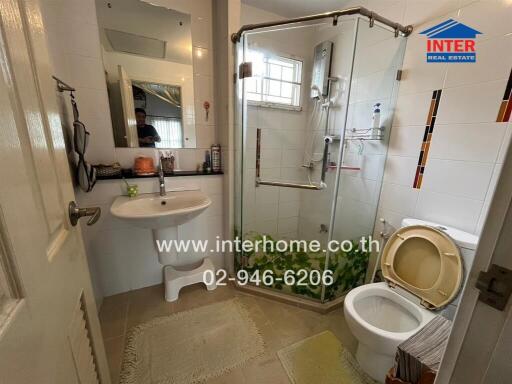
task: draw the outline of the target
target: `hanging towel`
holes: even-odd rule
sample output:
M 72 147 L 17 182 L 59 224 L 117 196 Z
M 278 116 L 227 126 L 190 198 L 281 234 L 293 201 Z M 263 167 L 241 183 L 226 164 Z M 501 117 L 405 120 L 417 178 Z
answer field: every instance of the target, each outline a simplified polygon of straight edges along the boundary
M 78 162 L 76 168 L 76 179 L 81 189 L 85 192 L 90 192 L 93 188 L 96 182 L 96 169 L 86 162 L 85 157 L 85 153 L 88 145 L 90 133 L 86 129 L 85 125 L 79 120 L 79 114 L 77 105 L 73 93 L 71 93 L 71 102 L 73 109 L 74 123 L 73 121 L 74 131 L 74 149 L 78 156 Z

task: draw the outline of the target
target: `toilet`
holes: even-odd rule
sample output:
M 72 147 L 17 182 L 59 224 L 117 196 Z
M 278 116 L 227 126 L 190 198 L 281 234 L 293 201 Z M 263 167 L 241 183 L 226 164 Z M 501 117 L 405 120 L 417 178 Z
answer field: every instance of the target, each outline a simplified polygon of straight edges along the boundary
M 388 371 L 393 366 L 397 346 L 417 332 L 438 314 L 451 318 L 455 312 L 461 289 L 465 280 L 465 270 L 471 266 L 478 239 L 475 235 L 439 224 L 413 219 L 403 219 L 401 228 L 390 237 L 381 254 L 381 268 L 385 282 L 368 284 L 355 288 L 348 293 L 344 301 L 345 318 L 351 331 L 358 341 L 356 358 L 362 369 L 370 376 L 379 382 L 383 382 Z

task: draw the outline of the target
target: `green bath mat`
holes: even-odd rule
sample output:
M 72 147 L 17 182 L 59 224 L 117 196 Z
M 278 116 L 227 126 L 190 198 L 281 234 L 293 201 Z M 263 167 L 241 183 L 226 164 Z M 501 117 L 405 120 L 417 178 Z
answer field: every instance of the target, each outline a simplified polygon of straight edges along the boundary
M 363 372 L 355 360 L 349 352 L 344 349 L 341 343 L 333 333 L 328 330 L 317 335 L 310 337 L 278 351 L 278 356 L 292 383 L 297 384 L 314 384 L 318 383 L 327 384 L 375 384 L 376 382 Z

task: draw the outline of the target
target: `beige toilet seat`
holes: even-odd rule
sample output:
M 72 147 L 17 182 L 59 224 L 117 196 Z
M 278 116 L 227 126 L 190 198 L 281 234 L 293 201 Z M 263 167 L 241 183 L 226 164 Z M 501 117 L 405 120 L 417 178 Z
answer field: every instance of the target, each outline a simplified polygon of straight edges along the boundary
M 451 302 L 457 295 L 461 287 L 463 276 L 463 270 L 462 259 L 458 247 L 450 237 L 437 228 L 421 225 L 415 225 L 402 228 L 396 231 L 389 239 L 382 252 L 381 265 L 383 276 L 391 286 L 399 286 L 421 299 L 422 305 L 430 309 L 442 308 Z

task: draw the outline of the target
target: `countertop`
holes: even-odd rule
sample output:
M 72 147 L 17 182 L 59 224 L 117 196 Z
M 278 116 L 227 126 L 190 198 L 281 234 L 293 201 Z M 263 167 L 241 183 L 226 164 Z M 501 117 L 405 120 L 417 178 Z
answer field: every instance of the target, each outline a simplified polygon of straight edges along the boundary
M 135 174 L 132 170 L 127 169 L 123 169 L 121 175 L 109 176 L 98 176 L 96 180 L 112 180 L 126 178 L 124 179 L 145 178 L 158 178 L 158 173 L 150 175 L 139 175 Z M 212 172 L 208 173 L 195 171 L 176 171 L 172 173 L 164 173 L 165 177 L 172 177 L 195 176 L 201 176 L 220 175 L 224 172 Z

